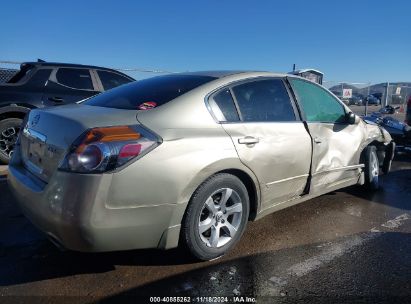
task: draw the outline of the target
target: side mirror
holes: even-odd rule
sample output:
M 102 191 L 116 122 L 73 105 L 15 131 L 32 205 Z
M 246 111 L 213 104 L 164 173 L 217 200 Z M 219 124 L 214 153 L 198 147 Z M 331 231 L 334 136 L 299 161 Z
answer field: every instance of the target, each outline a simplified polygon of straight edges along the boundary
M 357 124 L 361 121 L 360 120 L 359 116 L 358 116 L 351 112 L 347 113 L 347 122 L 350 124 Z

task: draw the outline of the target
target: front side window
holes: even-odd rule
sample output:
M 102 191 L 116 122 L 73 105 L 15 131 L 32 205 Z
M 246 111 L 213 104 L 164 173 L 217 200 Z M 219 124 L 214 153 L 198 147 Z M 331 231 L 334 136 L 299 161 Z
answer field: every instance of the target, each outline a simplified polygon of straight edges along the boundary
M 98 70 L 97 72 L 99 76 L 104 89 L 106 91 L 113 88 L 117 87 L 123 84 L 125 84 L 131 82 L 131 80 L 130 79 L 116 73 L 105 71 Z
M 213 95 L 209 100 L 209 104 L 212 111 L 216 119 L 221 122 L 234 122 L 240 120 L 234 101 L 232 97 L 229 89 L 225 89 Z
M 319 122 L 338 123 L 346 121 L 345 116 L 346 115 L 344 107 L 329 93 L 324 89 L 307 81 L 299 79 L 290 79 L 292 87 L 298 98 L 307 121 L 312 122 Z
M 63 85 L 71 88 L 87 90 L 93 90 L 93 85 L 90 73 L 88 69 L 82 69 L 64 68 L 60 68 L 57 72 L 56 77 L 58 82 Z
M 238 104 L 239 109 L 241 113 L 243 121 L 257 122 L 272 121 L 270 122 L 293 121 L 297 120 L 291 102 L 290 98 L 283 82 L 281 79 L 266 79 L 246 83 L 238 85 L 232 88 Z

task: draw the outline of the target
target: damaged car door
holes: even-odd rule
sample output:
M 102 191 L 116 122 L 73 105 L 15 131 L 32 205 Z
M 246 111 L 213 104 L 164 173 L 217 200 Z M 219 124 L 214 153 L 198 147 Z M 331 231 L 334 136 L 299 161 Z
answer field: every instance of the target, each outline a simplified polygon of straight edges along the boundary
M 303 124 L 291 99 L 288 91 L 282 78 L 259 78 L 238 83 L 225 90 L 235 104 L 239 114 L 238 121 L 234 123 L 223 123 L 222 126 L 231 137 L 241 161 L 254 172 L 260 183 L 262 202 L 262 209 L 266 209 L 281 203 L 298 197 L 303 194 L 308 180 L 311 156 L 311 139 Z
M 359 164 L 359 160 L 364 136 L 364 131 L 357 123 L 349 121 L 347 109 L 335 97 L 322 87 L 309 81 L 295 78 L 289 78 L 292 87 L 302 111 L 302 114 L 312 137 L 313 147 L 313 154 L 311 176 L 312 174 L 310 193 L 317 194 L 329 191 L 336 187 L 344 187 L 344 184 L 352 184 L 353 180 L 358 180 L 360 176 L 363 165 Z

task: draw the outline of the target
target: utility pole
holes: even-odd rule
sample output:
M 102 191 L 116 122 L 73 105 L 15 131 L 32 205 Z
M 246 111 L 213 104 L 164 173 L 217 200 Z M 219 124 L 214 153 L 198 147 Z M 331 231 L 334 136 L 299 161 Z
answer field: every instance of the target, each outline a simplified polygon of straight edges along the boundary
M 367 92 L 367 97 L 365 99 L 365 116 L 367 116 L 368 112 L 368 101 L 370 93 L 370 89 L 371 83 L 368 83 Z
M 389 86 L 389 82 L 387 82 L 385 91 L 385 95 L 384 106 L 387 106 L 388 104 L 388 100 Z

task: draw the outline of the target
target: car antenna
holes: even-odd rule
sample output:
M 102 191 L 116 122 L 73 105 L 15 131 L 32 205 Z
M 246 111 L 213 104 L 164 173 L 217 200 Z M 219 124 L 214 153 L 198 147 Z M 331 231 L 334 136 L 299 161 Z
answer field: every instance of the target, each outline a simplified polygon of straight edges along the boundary
M 38 58 L 37 61 L 38 62 L 46 62 L 46 61 Z

